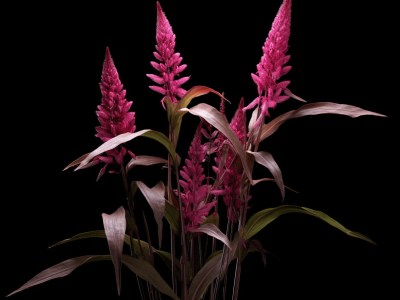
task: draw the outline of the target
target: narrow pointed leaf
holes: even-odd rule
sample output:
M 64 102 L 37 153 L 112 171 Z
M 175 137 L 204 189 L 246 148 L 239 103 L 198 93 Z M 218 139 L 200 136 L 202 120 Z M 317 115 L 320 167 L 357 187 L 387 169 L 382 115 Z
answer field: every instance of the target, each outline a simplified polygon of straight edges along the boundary
M 258 152 L 246 151 L 251 154 L 252 154 L 255 159 L 255 161 L 264 166 L 270 171 L 274 178 L 276 183 L 281 191 L 282 199 L 284 199 L 285 195 L 285 188 L 283 180 L 281 171 L 278 165 L 271 154 L 267 152 L 263 151 Z
M 87 256 L 82 256 L 69 259 L 57 264 L 42 271 L 35 276 L 24 284 L 19 288 L 7 295 L 7 297 L 20 292 L 29 288 L 43 283 L 54 279 L 64 277 L 68 275 L 77 268 L 86 263 L 91 262 L 106 260 L 110 259 L 110 255 L 85 255 Z
M 192 100 L 197 97 L 210 93 L 210 92 L 213 93 L 221 98 L 225 99 L 222 94 L 206 86 L 194 86 L 185 94 L 183 98 L 179 101 L 177 109 L 178 110 L 182 108 L 187 108 Z
M 127 165 L 126 167 L 127 171 L 131 170 L 133 167 L 141 165 L 142 166 L 148 166 L 158 164 L 166 164 L 169 162 L 165 159 L 160 157 L 143 155 L 137 155 L 136 157 L 131 159 Z
M 167 202 L 166 201 L 165 208 L 165 212 L 164 210 L 165 217 L 173 231 L 176 233 L 178 233 L 180 229 L 179 228 L 179 218 L 180 218 L 178 209 L 172 205 Z
M 89 153 L 87 153 L 78 158 L 73 161 L 64 168 L 63 171 L 67 170 L 67 169 L 78 165 L 87 157 Z
M 145 129 L 137 132 L 131 133 L 124 133 L 117 136 L 111 139 L 104 143 L 93 151 L 89 153 L 83 158 L 83 156 L 74 161 L 75 162 L 80 160 L 78 167 L 75 168 L 75 170 L 81 169 L 91 161 L 95 157 L 122 144 L 134 139 L 135 138 L 141 136 L 153 139 L 161 143 L 168 151 L 174 159 L 179 159 L 176 153 L 174 148 L 169 140 L 163 133 L 149 129 Z
M 169 119 L 171 123 L 173 130 L 172 135 L 173 133 L 175 143 L 177 143 L 182 122 L 183 115 L 186 114 L 180 109 L 187 108 L 193 99 L 197 97 L 205 95 L 211 92 L 223 99 L 229 102 L 223 95 L 216 91 L 206 86 L 195 86 L 190 89 L 176 105 L 172 104 L 168 109 L 169 115 Z
M 147 187 L 144 183 L 140 181 L 136 181 L 138 187 L 146 199 L 152 209 L 154 216 L 156 222 L 158 227 L 158 237 L 159 247 L 161 247 L 162 238 L 163 220 L 164 213 L 166 200 L 164 196 L 165 194 L 165 187 L 162 181 L 159 181 L 156 185 L 151 188 Z
M 358 238 L 371 243 L 376 244 L 370 238 L 360 233 L 349 230 L 340 223 L 331 217 L 324 213 L 320 211 L 311 209 L 306 207 L 302 207 L 293 205 L 283 205 L 272 208 L 268 208 L 260 211 L 251 216 L 245 226 L 244 231 L 243 238 L 248 240 L 272 222 L 277 218 L 282 215 L 290 213 L 297 213 L 309 215 L 317 218 L 323 221 L 346 234 L 352 237 Z
M 195 229 L 192 229 L 191 232 L 199 232 L 206 233 L 206 234 L 219 240 L 225 244 L 228 248 L 231 248 L 231 244 L 227 236 L 222 232 L 220 230 L 217 226 L 211 223 L 204 223 L 199 227 Z
M 121 205 L 115 212 L 110 215 L 103 213 L 102 215 L 103 223 L 112 260 L 114 267 L 117 287 L 118 295 L 120 295 L 121 287 L 121 268 L 122 262 L 121 262 L 124 240 L 126 229 L 126 225 L 125 210 Z
M 226 118 L 227 117 L 213 107 L 205 103 L 201 103 L 189 109 L 187 108 L 180 109 L 183 111 L 186 111 L 194 115 L 201 117 L 218 130 L 222 133 L 229 139 L 232 144 L 235 151 L 240 158 L 245 172 L 250 182 L 252 181 L 251 172 L 246 158 L 246 154 L 240 141 L 236 135 L 231 129 L 229 124 Z
M 146 281 L 152 285 L 158 290 L 162 293 L 174 299 L 179 300 L 179 298 L 175 294 L 172 289 L 168 284 L 151 264 L 146 261 L 135 258 L 127 255 L 123 255 L 122 260 L 123 264 L 127 267 L 138 276 Z
M 218 253 L 214 252 L 207 262 L 203 266 L 196 274 L 191 282 L 188 292 L 189 296 L 188 299 L 195 300 L 203 299 L 202 298 L 207 289 L 214 280 L 220 276 L 224 275 L 227 269 L 229 264 L 232 260 L 236 258 L 237 239 L 232 244 L 232 249 L 225 248 L 226 251 L 224 256 L 222 251 Z
M 374 116 L 386 117 L 385 115 L 363 109 L 359 107 L 351 105 L 335 103 L 331 102 L 316 102 L 316 103 L 303 104 L 300 108 L 285 113 L 277 117 L 266 124 L 263 125 L 260 140 L 261 141 L 265 139 L 271 135 L 285 122 L 290 119 L 306 116 L 324 114 L 335 114 L 348 116 L 354 118 L 367 115 Z

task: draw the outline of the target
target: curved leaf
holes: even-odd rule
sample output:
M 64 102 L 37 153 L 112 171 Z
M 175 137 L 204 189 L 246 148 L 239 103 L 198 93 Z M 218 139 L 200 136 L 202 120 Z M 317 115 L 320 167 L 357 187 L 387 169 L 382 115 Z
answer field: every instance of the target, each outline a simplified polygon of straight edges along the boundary
M 174 299 L 179 300 L 179 299 L 165 280 L 161 276 L 155 268 L 151 264 L 146 261 L 135 258 L 127 255 L 123 255 L 122 260 L 123 264 L 136 274 L 138 276 L 146 281 L 151 284 L 162 293 Z
M 179 210 L 168 202 L 166 202 L 165 207 L 165 212 L 164 210 L 165 217 L 169 224 L 172 230 L 176 233 L 178 233 L 180 229 L 179 226 L 179 218 L 180 218 L 179 214 Z
M 276 183 L 278 186 L 280 190 L 282 197 L 283 200 L 285 196 L 285 186 L 283 180 L 281 171 L 278 165 L 271 154 L 267 152 L 263 151 L 257 152 L 248 151 L 246 152 L 252 154 L 255 159 L 255 161 L 264 166 L 270 171 L 274 178 Z
M 131 170 L 134 167 L 139 165 L 144 166 L 148 166 L 156 164 L 167 164 L 168 162 L 169 161 L 165 159 L 160 157 L 143 155 L 137 155 L 136 157 L 131 159 L 127 165 L 126 168 L 127 171 Z
M 48 268 L 44 270 L 39 273 L 16 290 L 12 292 L 5 297 L 8 297 L 22 291 L 39 284 L 58 278 L 64 277 L 68 275 L 77 268 L 85 263 L 105 260 L 109 260 L 111 257 L 108 255 L 87 255 L 68 259 L 60 263 Z
M 284 122 L 290 119 L 306 116 L 312 115 L 327 114 L 336 114 L 348 116 L 354 118 L 361 116 L 369 115 L 374 116 L 386 117 L 385 115 L 370 111 L 366 110 L 356 106 L 331 102 L 317 102 L 303 105 L 299 108 L 285 113 L 275 118 L 266 124 L 263 124 L 260 139 L 262 141 L 273 134 Z
M 207 289 L 214 280 L 220 276 L 224 275 L 227 269 L 230 262 L 236 258 L 236 251 L 238 243 L 236 239 L 231 245 L 233 249 L 225 248 L 226 252 L 215 252 L 210 256 L 208 260 L 203 266 L 196 274 L 191 282 L 188 292 L 189 296 L 188 299 L 194 300 L 198 300 L 202 298 Z
M 241 160 L 244 170 L 249 181 L 252 182 L 252 178 L 250 168 L 247 161 L 246 157 L 246 153 L 243 148 L 243 146 L 240 141 L 236 135 L 231 129 L 229 124 L 226 118 L 227 117 L 213 107 L 205 103 L 201 103 L 189 109 L 184 107 L 181 111 L 186 111 L 194 115 L 201 117 L 218 130 L 222 133 L 229 139 L 232 144 L 235 151 L 237 153 Z
M 155 186 L 151 188 L 147 187 L 144 183 L 140 181 L 136 181 L 138 187 L 141 191 L 144 196 L 152 209 L 154 216 L 156 222 L 158 227 L 158 237 L 159 247 L 161 247 L 162 237 L 163 219 L 166 200 L 164 196 L 165 194 L 165 187 L 162 181 L 159 181 Z
M 120 295 L 121 287 L 121 259 L 123 250 L 124 238 L 126 230 L 126 225 L 125 210 L 121 205 L 115 212 L 110 215 L 103 213 L 102 215 L 103 223 L 111 257 L 114 267 L 117 287 L 118 295 Z
M 150 138 L 157 141 L 163 145 L 168 151 L 174 159 L 179 161 L 179 158 L 176 153 L 175 149 L 167 137 L 163 133 L 149 129 L 145 129 L 137 132 L 131 133 L 124 133 L 117 136 L 105 142 L 93 151 L 89 153 L 84 155 L 70 163 L 64 170 L 65 170 L 72 166 L 79 164 L 75 169 L 75 171 L 84 168 L 92 159 L 106 151 L 113 149 L 118 146 L 140 136 Z
M 91 238 L 106 238 L 105 231 L 103 230 L 97 230 L 93 231 L 90 231 L 77 234 L 69 238 L 56 243 L 49 247 L 50 248 L 71 242 Z M 144 257 L 149 257 L 150 253 L 149 244 L 141 239 L 139 248 L 139 240 L 132 238 L 135 253 L 140 253 L 140 248 L 145 251 Z M 163 260 L 167 267 L 171 268 L 171 254 L 168 252 L 156 249 L 152 246 L 152 252 L 156 254 Z M 124 239 L 124 243 L 130 247 L 131 239 L 129 235 L 125 234 Z M 175 267 L 177 268 L 178 275 L 179 273 L 179 263 L 177 263 Z
M 264 209 L 256 213 L 250 217 L 244 228 L 243 237 L 246 240 L 248 240 L 268 225 L 277 218 L 282 215 L 289 213 L 299 213 L 309 215 L 317 218 L 323 221 L 337 229 L 352 237 L 358 238 L 371 243 L 376 244 L 370 238 L 360 233 L 349 230 L 340 223 L 331 217 L 324 213 L 320 211 L 311 209 L 306 207 L 302 207 L 293 205 L 282 205 L 277 207 Z
M 178 103 L 167 102 L 167 107 L 169 119 L 172 129 L 172 133 L 174 140 L 176 146 L 176 142 L 177 143 L 179 135 L 182 122 L 183 115 L 186 113 L 181 110 L 183 108 L 187 108 L 193 99 L 200 96 L 205 95 L 211 92 L 223 99 L 227 100 L 223 95 L 216 91 L 206 86 L 195 86 L 190 89 L 187 92 L 183 97 Z
M 197 232 L 206 233 L 206 234 L 219 240 L 225 244 L 228 248 L 231 248 L 231 244 L 228 238 L 215 224 L 211 223 L 203 223 L 201 226 L 195 229 L 191 229 L 190 231 L 193 232 Z

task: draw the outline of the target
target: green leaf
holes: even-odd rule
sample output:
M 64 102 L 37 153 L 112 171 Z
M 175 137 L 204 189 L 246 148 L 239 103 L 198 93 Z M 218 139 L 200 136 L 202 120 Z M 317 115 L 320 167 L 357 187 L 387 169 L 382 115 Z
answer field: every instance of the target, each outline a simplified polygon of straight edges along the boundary
M 290 119 L 306 116 L 324 114 L 336 114 L 348 116 L 354 118 L 361 116 L 369 115 L 374 116 L 386 117 L 385 115 L 363 109 L 359 107 L 351 105 L 334 103 L 332 102 L 317 102 L 303 105 L 299 108 L 285 113 L 275 118 L 266 124 L 263 125 L 260 138 L 260 141 L 262 141 L 273 134 L 283 123 Z
M 120 206 L 115 212 L 109 215 L 104 213 L 102 215 L 103 223 L 111 257 L 114 267 L 117 287 L 118 295 L 120 295 L 121 287 L 121 259 L 123 250 L 124 238 L 126 230 L 126 224 L 125 211 L 124 207 Z
M 161 276 L 155 268 L 151 264 L 146 261 L 135 258 L 127 255 L 122 255 L 122 263 L 138 276 L 146 281 L 152 285 L 162 293 L 174 299 L 180 300 L 165 280 Z
M 218 92 L 208 87 L 204 86 L 195 86 L 190 89 L 187 92 L 179 102 L 175 104 L 176 103 L 167 102 L 167 106 L 169 115 L 169 119 L 172 129 L 172 134 L 174 138 L 175 144 L 177 143 L 179 135 L 183 117 L 185 113 L 180 109 L 187 108 L 193 99 L 200 96 L 210 93 L 210 92 L 220 97 L 221 98 L 226 100 L 224 96 Z
M 226 118 L 226 116 L 213 107 L 205 103 L 201 103 L 189 109 L 187 108 L 183 108 L 182 111 L 186 111 L 194 115 L 201 117 L 213 126 L 227 137 L 230 141 L 235 151 L 241 159 L 242 165 L 249 181 L 252 182 L 252 178 L 250 168 L 247 161 L 246 157 L 246 153 L 243 146 L 240 141 L 236 135 L 231 129 L 229 124 Z
M 165 208 L 165 212 L 164 210 L 165 217 L 173 231 L 176 233 L 178 233 L 180 229 L 179 226 L 179 222 L 180 215 L 179 217 L 179 212 L 176 207 L 167 202 L 166 201 Z
M 193 300 L 198 300 L 202 298 L 207 289 L 214 280 L 219 277 L 224 275 L 227 269 L 230 262 L 236 258 L 236 252 L 238 244 L 238 240 L 236 239 L 231 243 L 232 249 L 225 248 L 225 252 L 214 252 L 200 270 L 196 273 L 191 282 L 188 292 L 189 296 L 188 299 Z
M 246 240 L 248 240 L 268 225 L 277 218 L 282 215 L 289 213 L 299 213 L 309 215 L 317 218 L 323 221 L 337 229 L 352 237 L 358 238 L 371 243 L 376 244 L 370 238 L 360 233 L 349 230 L 340 223 L 331 217 L 324 213 L 320 211 L 314 210 L 306 207 L 302 207 L 293 205 L 282 205 L 272 208 L 268 208 L 260 211 L 251 216 L 246 224 L 244 228 L 243 237 Z
M 112 258 L 108 255 L 85 255 L 87 256 L 82 256 L 69 259 L 57 264 L 42 271 L 35 276 L 24 284 L 19 288 L 7 295 L 7 297 L 22 291 L 39 284 L 58 278 L 64 277 L 68 275 L 77 268 L 82 265 L 86 263 L 98 261 L 109 260 Z

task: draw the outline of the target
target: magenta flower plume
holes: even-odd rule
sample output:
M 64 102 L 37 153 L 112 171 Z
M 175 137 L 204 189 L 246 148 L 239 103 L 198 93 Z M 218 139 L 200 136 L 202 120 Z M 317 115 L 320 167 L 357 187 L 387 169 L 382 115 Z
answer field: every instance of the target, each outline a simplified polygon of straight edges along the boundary
M 221 141 L 224 140 L 228 140 L 222 134 L 217 138 L 221 140 L 216 143 L 222 146 L 218 152 L 215 161 L 216 161 L 217 167 L 214 166 L 213 169 L 219 177 L 221 182 L 220 186 L 220 190 L 213 191 L 213 194 L 223 196 L 223 201 L 227 208 L 227 216 L 230 221 L 235 222 L 237 221 L 241 207 L 244 205 L 244 201 L 248 201 L 250 199 L 241 199 L 241 184 L 243 171 L 241 166 L 240 161 L 231 148 L 227 146 L 226 142 Z M 235 133 L 244 146 L 246 139 L 246 121 L 244 109 L 244 99 L 242 98 L 236 111 L 230 123 L 230 127 Z
M 126 101 L 126 93 L 121 82 L 116 68 L 108 47 L 107 46 L 100 84 L 100 88 L 102 96 L 101 104 L 97 106 L 97 110 L 96 112 L 100 125 L 95 128 L 97 132 L 95 136 L 99 138 L 104 142 L 120 134 L 130 132 L 134 132 L 136 128 L 135 123 L 135 112 L 131 112 L 129 111 L 132 105 L 132 101 Z M 128 153 L 132 156 L 135 156 L 124 147 L 120 147 L 106 152 L 107 156 L 99 156 L 95 159 L 98 163 L 100 161 L 105 163 L 105 165 L 101 171 L 98 178 L 103 174 L 107 166 L 112 163 L 116 163 L 121 166 L 123 157 Z
M 205 179 L 204 170 L 202 164 L 206 155 L 206 150 L 201 141 L 202 134 L 201 133 L 202 124 L 200 124 L 197 129 L 195 135 L 188 152 L 188 157 L 185 161 L 185 164 L 180 172 L 182 178 L 179 182 L 183 190 L 181 194 L 182 202 L 182 212 L 185 231 L 188 232 L 199 227 L 204 221 L 209 214 L 211 209 L 216 205 L 216 201 L 206 202 L 211 188 L 211 186 L 203 183 Z
M 261 105 L 261 113 L 256 123 L 258 125 L 263 121 L 264 117 L 269 115 L 268 109 L 276 107 L 277 104 L 290 98 L 282 93 L 291 81 L 278 81 L 281 77 L 290 71 L 291 66 L 285 66 L 291 57 L 286 54 L 290 35 L 291 17 L 291 0 L 283 0 L 283 1 L 273 22 L 271 29 L 265 42 L 262 48 L 263 54 L 261 60 L 257 66 L 257 70 L 256 74 L 251 74 L 253 80 L 257 86 L 258 90 L 258 97 L 251 102 L 248 106 L 244 108 L 246 110 L 251 109 L 258 105 Z
M 157 2 L 157 14 L 156 37 L 156 51 L 152 53 L 159 62 L 150 61 L 153 68 L 158 71 L 159 75 L 149 74 L 145 74 L 158 85 L 152 85 L 148 87 L 153 90 L 164 95 L 162 102 L 163 106 L 166 99 L 174 103 L 181 99 L 186 92 L 181 86 L 189 80 L 190 76 L 188 76 L 177 79 L 182 71 L 186 70 L 187 64 L 181 64 L 182 58 L 179 53 L 175 52 L 175 39 L 176 37 L 168 20 L 159 2 Z

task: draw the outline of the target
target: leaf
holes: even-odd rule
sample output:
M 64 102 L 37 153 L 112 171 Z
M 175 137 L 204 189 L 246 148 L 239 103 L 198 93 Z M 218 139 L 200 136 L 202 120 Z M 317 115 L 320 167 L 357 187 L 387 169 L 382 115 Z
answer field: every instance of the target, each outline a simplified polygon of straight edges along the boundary
M 64 277 L 68 275 L 77 268 L 85 263 L 106 260 L 110 259 L 110 255 L 85 255 L 87 256 L 82 256 L 69 259 L 55 265 L 44 270 L 39 273 L 16 290 L 12 292 L 5 297 L 8 297 L 22 291 L 39 284 L 58 278 Z
M 229 124 L 226 118 L 227 117 L 213 107 L 205 103 L 201 103 L 189 109 L 187 108 L 180 109 L 183 111 L 186 111 L 192 114 L 200 117 L 204 119 L 222 133 L 229 139 L 232 144 L 235 151 L 240 158 L 246 175 L 250 182 L 252 182 L 251 172 L 246 158 L 246 154 L 240 141 L 236 135 L 231 129 Z
M 133 139 L 140 136 L 150 138 L 159 142 L 166 148 L 171 155 L 174 160 L 180 160 L 176 153 L 175 149 L 167 137 L 163 133 L 149 129 L 145 129 L 137 132 L 131 133 L 124 133 L 117 136 L 105 142 L 93 151 L 89 153 L 82 156 L 67 166 L 64 170 L 68 169 L 71 165 L 77 165 L 77 162 L 80 161 L 78 167 L 75 168 L 75 171 L 81 169 L 91 161 L 92 159 L 101 154 Z
M 155 186 L 151 188 L 147 187 L 144 183 L 140 181 L 136 181 L 138 187 L 141 191 L 144 196 L 152 209 L 154 216 L 156 222 L 158 226 L 158 237 L 159 247 L 161 247 L 163 222 L 162 221 L 164 214 L 165 204 L 166 200 L 164 196 L 165 194 L 165 187 L 162 181 L 159 181 Z
M 179 298 L 175 294 L 171 288 L 152 265 L 146 261 L 135 258 L 127 255 L 123 255 L 122 260 L 123 264 L 136 274 L 138 276 L 146 281 L 151 284 L 162 293 L 174 299 L 179 300 Z
M 170 121 L 171 126 L 173 131 L 172 134 L 174 138 L 175 144 L 177 143 L 181 126 L 183 116 L 185 113 L 180 109 L 187 108 L 193 99 L 200 96 L 205 95 L 211 92 L 223 99 L 227 100 L 223 95 L 216 91 L 208 87 L 204 86 L 195 86 L 190 89 L 187 92 L 183 97 L 176 105 L 172 103 L 168 106 L 169 102 L 167 102 L 168 109 Z
M 176 207 L 167 202 L 166 201 L 165 208 L 165 212 L 164 210 L 165 217 L 173 231 L 176 233 L 178 233 L 180 229 L 179 226 L 179 222 L 180 215 L 179 217 L 179 212 Z
M 143 155 L 137 155 L 136 157 L 131 159 L 127 165 L 126 168 L 127 171 L 131 170 L 134 167 L 139 165 L 144 166 L 148 166 L 156 164 L 167 164 L 168 162 L 169 161 L 165 159 L 160 157 Z
M 231 244 L 229 240 L 225 234 L 221 232 L 219 228 L 215 225 L 211 223 L 203 223 L 201 226 L 195 229 L 189 230 L 192 232 L 200 232 L 205 233 L 219 240 L 225 244 L 228 248 L 231 248 Z
M 71 242 L 89 238 L 106 238 L 105 231 L 103 230 L 96 230 L 94 231 L 90 231 L 77 234 L 71 237 L 72 238 L 65 239 L 49 247 L 50 248 Z M 156 254 L 163 260 L 167 267 L 171 268 L 171 254 L 168 252 L 156 249 L 152 246 L 152 251 Z M 144 257 L 149 257 L 150 255 L 149 245 L 147 242 L 140 240 L 141 248 L 146 251 Z M 132 238 L 133 243 L 135 251 L 135 253 L 140 253 L 139 240 Z M 130 239 L 129 235 L 125 234 L 124 239 L 124 243 L 128 246 L 130 246 Z M 179 275 L 179 263 L 177 262 L 175 267 Z
M 203 266 L 196 274 L 191 282 L 188 292 L 188 299 L 195 300 L 201 299 L 209 286 L 214 280 L 220 276 L 224 275 L 230 262 L 236 258 L 237 240 L 231 244 L 232 249 L 225 248 L 225 255 L 223 255 L 224 252 L 213 253 L 208 260 Z
M 293 205 L 283 205 L 272 208 L 268 208 L 260 211 L 251 216 L 246 224 L 244 228 L 243 239 L 248 240 L 268 225 L 277 218 L 282 215 L 289 213 L 299 213 L 308 215 L 313 216 L 323 221 L 337 229 L 352 237 L 358 238 L 371 243 L 376 244 L 370 238 L 360 233 L 349 230 L 340 223 L 331 217 L 324 213 L 320 211 L 314 210 L 306 207 L 302 207 Z
M 278 186 L 281 192 L 282 199 L 284 199 L 285 195 L 285 188 L 283 180 L 281 171 L 278 165 L 271 154 L 267 152 L 263 151 L 257 152 L 248 151 L 246 152 L 252 154 L 256 161 L 260 164 L 264 166 L 270 171 L 274 178 L 276 183 Z
M 63 170 L 64 171 L 71 167 L 78 165 L 87 157 L 89 153 L 87 153 L 85 154 L 80 157 L 76 159 L 66 166 Z
M 103 223 L 111 257 L 114 266 L 118 295 L 120 295 L 121 287 L 121 260 L 126 229 L 126 225 L 125 210 L 121 205 L 115 212 L 110 215 L 103 213 L 102 215 Z
M 285 113 L 275 118 L 266 124 L 263 124 L 260 139 L 262 141 L 273 134 L 284 122 L 290 119 L 306 116 L 312 115 L 325 114 L 336 114 L 348 116 L 354 118 L 361 116 L 368 115 L 374 116 L 387 117 L 385 115 L 366 110 L 356 106 L 344 104 L 340 104 L 331 102 L 317 102 L 303 105 L 299 108 Z

